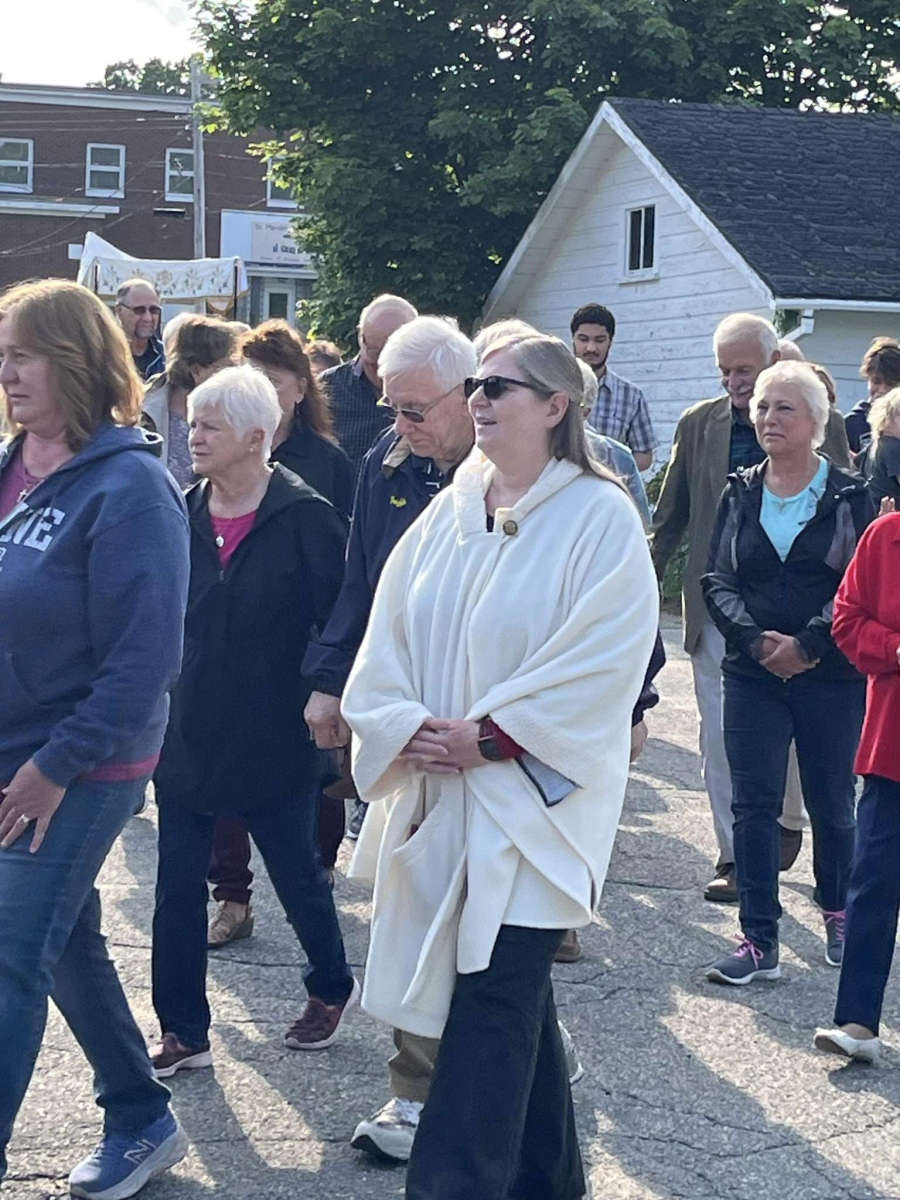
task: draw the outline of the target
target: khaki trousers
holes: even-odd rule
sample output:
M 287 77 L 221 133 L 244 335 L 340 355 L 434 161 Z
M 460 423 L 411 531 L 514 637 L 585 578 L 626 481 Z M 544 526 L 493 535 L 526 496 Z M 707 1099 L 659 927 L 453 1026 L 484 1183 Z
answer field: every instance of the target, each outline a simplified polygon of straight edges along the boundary
M 440 1040 L 418 1036 L 403 1030 L 394 1029 L 393 1035 L 396 1052 L 389 1061 L 391 1094 L 395 1097 L 423 1103 L 427 1100 Z

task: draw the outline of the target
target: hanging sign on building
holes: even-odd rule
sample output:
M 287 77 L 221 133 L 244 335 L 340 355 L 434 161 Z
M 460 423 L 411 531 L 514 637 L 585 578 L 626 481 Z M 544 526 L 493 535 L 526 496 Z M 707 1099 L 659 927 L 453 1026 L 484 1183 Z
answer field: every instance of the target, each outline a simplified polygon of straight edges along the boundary
M 291 232 L 289 217 L 268 217 L 253 220 L 251 224 L 251 243 L 249 260 L 256 263 L 297 266 L 306 261 Z

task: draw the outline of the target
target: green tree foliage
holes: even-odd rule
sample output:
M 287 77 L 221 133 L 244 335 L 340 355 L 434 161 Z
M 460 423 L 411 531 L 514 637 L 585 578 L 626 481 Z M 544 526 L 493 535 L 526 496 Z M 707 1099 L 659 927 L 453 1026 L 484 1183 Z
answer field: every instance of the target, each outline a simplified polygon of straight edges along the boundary
M 188 95 L 190 90 L 190 67 L 188 59 L 172 62 L 164 62 L 156 57 L 139 66 L 133 59 L 107 65 L 102 81 L 88 84 L 91 88 L 170 95 Z
M 361 304 L 380 290 L 400 292 L 426 310 L 451 312 L 467 323 L 476 317 L 493 282 L 605 95 L 791 106 L 828 105 L 870 110 L 896 109 L 895 61 L 900 29 L 895 0 L 847 0 L 842 4 L 787 0 L 539 0 L 500 9 L 475 0 L 257 0 L 199 0 L 198 14 L 225 119 L 236 133 L 269 128 L 284 142 L 279 171 L 307 213 L 298 223 L 299 235 L 321 272 L 316 297 L 307 316 L 318 330 L 347 339 Z

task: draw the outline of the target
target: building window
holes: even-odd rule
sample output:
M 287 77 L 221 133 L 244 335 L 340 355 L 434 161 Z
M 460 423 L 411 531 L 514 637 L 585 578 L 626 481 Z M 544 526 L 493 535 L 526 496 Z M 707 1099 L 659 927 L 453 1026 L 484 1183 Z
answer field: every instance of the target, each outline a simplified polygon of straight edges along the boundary
M 192 150 L 184 149 L 166 149 L 166 184 L 165 199 L 172 201 L 193 202 L 194 172 L 194 158 Z
M 655 242 L 655 206 L 651 205 L 627 211 L 627 236 L 626 269 L 628 274 L 655 273 L 656 267 Z
M 88 196 L 112 198 L 125 198 L 125 147 L 121 145 L 99 144 L 92 143 L 87 145 L 86 162 L 86 178 L 85 191 Z
M 0 134 L 0 191 L 6 192 L 33 193 L 33 164 L 34 144 L 33 140 L 4 138 Z
M 290 189 L 278 183 L 268 174 L 266 179 L 267 189 L 267 206 L 272 207 L 296 209 L 297 205 L 292 196 Z

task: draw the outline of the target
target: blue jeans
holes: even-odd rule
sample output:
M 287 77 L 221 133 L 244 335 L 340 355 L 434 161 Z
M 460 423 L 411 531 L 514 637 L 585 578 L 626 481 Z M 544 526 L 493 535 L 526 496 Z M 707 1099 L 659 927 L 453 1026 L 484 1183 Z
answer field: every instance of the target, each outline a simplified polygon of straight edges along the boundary
M 137 1132 L 161 1117 L 168 1109 L 169 1091 L 154 1078 L 144 1041 L 135 1023 L 100 930 L 101 910 L 95 879 L 112 846 L 142 797 L 147 779 L 131 782 L 97 783 L 76 781 L 68 789 L 37 854 L 30 855 L 31 829 L 0 855 L 0 1179 L 6 1171 L 5 1149 L 32 1074 L 44 1032 L 48 997 L 52 997 L 94 1069 L 95 1098 L 105 1112 L 105 1128 L 112 1132 Z
M 724 673 L 724 739 L 732 779 L 735 859 L 741 924 L 745 936 L 766 953 L 777 945 L 781 909 L 778 898 L 779 836 L 777 821 L 782 809 L 790 743 L 795 740 L 802 788 L 812 827 L 816 903 L 825 911 L 844 910 L 855 845 L 855 777 L 852 769 L 865 707 L 865 681 L 861 678 L 817 678 L 815 668 L 785 682 L 768 672 L 758 677 Z
M 900 906 L 900 783 L 878 776 L 867 776 L 858 811 L 858 839 L 856 856 L 848 893 L 845 944 L 835 1015 L 835 1024 L 858 1023 L 878 1033 L 884 994 L 893 958 Z
M 217 816 L 194 812 L 169 795 L 158 790 L 159 828 L 159 853 L 152 956 L 153 1001 L 163 1033 L 174 1032 L 186 1046 L 206 1048 L 211 1017 L 206 994 L 207 948 L 207 877 Z M 239 813 L 262 857 L 276 893 L 309 961 L 302 972 L 308 993 L 331 1005 L 345 1001 L 352 990 L 353 979 L 347 960 L 328 876 L 321 863 L 316 837 L 319 784 L 307 794 L 290 798 L 281 805 L 271 805 Z

